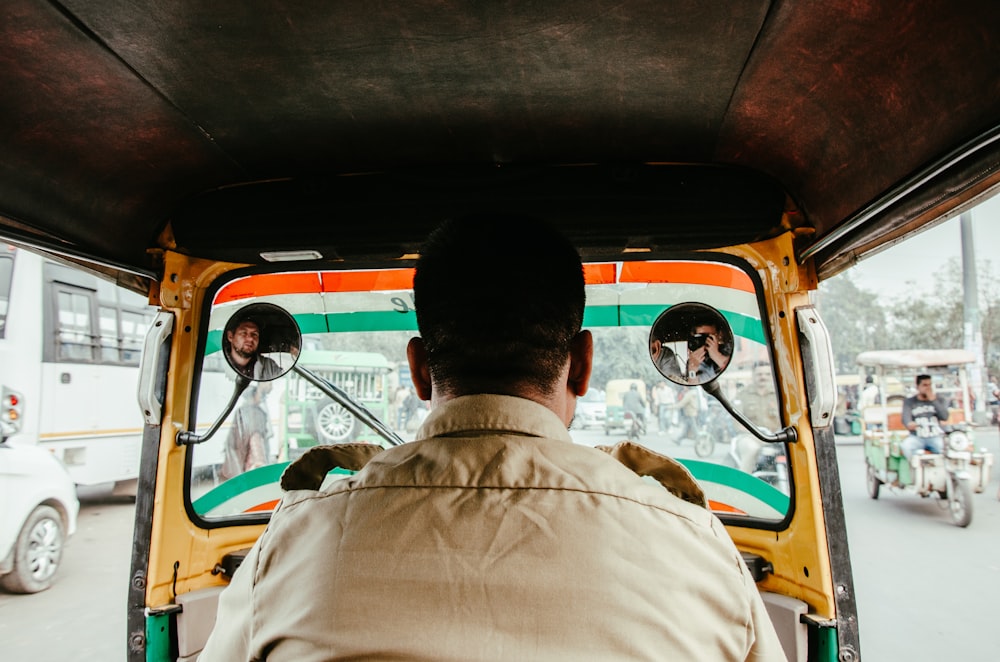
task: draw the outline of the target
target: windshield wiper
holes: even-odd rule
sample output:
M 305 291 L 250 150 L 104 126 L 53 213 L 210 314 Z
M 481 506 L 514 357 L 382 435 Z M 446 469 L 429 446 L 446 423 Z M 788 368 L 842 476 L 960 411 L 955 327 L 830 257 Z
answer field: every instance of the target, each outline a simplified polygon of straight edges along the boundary
M 390 444 L 395 446 L 405 444 L 404 440 L 394 431 L 389 428 L 363 405 L 355 401 L 344 390 L 308 369 L 297 364 L 291 369 L 301 376 L 336 402 L 342 406 L 363 423 L 367 425 L 382 437 Z

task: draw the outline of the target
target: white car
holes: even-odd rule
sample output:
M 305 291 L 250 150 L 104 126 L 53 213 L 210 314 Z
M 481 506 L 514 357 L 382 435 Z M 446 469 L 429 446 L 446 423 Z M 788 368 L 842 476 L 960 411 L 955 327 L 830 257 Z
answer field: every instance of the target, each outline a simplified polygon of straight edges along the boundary
M 0 587 L 11 593 L 34 593 L 47 589 L 53 584 L 68 537 L 75 532 L 79 507 L 75 486 L 64 466 L 50 452 L 34 446 L 16 446 L 0 440 Z
M 578 429 L 585 429 L 589 427 L 603 427 L 606 419 L 606 400 L 605 391 L 598 389 L 589 389 L 586 394 L 577 400 L 573 426 Z

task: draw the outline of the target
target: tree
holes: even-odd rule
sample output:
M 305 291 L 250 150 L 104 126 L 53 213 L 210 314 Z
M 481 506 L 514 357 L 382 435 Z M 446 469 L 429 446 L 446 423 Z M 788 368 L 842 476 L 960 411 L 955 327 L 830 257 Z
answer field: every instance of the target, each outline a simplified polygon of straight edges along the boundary
M 962 264 L 960 258 L 953 258 L 934 274 L 936 289 L 919 298 L 913 297 L 892 302 L 889 307 L 892 324 L 894 342 L 901 348 L 960 348 L 964 346 L 964 305 Z M 997 375 L 1000 371 L 1000 279 L 993 273 L 990 262 L 984 260 L 977 263 L 978 304 L 984 363 L 990 375 Z
M 874 292 L 863 289 L 852 281 L 850 274 L 846 272 L 821 283 L 818 291 L 814 296 L 814 302 L 830 334 L 838 373 L 854 373 L 857 369 L 855 358 L 860 352 L 873 349 L 886 349 L 892 346 L 886 334 L 886 317 L 884 309 L 877 301 L 878 295 Z
M 664 379 L 656 370 L 649 358 L 649 327 L 611 327 L 609 328 L 591 328 L 595 346 L 595 362 L 591 379 L 591 388 L 605 389 L 607 382 L 613 379 L 638 378 L 649 384 Z

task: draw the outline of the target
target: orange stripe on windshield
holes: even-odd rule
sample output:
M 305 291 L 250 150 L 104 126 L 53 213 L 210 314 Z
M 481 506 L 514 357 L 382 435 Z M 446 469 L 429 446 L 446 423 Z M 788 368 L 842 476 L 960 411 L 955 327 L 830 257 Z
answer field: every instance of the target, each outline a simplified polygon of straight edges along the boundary
M 277 499 L 261 503 L 246 509 L 242 512 L 247 513 L 258 512 L 273 511 L 277 506 L 280 500 Z
M 622 266 L 620 282 L 653 283 L 689 283 L 724 287 L 754 293 L 755 289 L 749 275 L 737 268 L 723 264 L 703 262 L 624 262 Z
M 317 293 L 321 292 L 319 275 L 315 272 L 307 273 L 269 274 L 261 274 L 239 279 L 223 287 L 216 296 L 214 303 L 218 304 L 250 298 L 291 293 Z
M 215 297 L 216 304 L 258 297 L 285 294 L 305 294 L 325 292 L 358 292 L 411 290 L 413 283 L 414 268 L 356 271 L 335 271 L 275 274 L 261 274 L 239 279 L 223 287 Z M 583 265 L 585 281 L 588 285 L 608 284 L 617 282 L 656 283 L 690 283 L 724 287 L 754 293 L 754 287 L 750 277 L 739 269 L 723 264 L 699 262 L 623 262 L 619 271 L 616 263 L 596 263 Z
M 747 515 L 746 512 L 733 506 L 709 499 L 708 501 L 709 509 L 714 512 L 722 512 L 740 515 Z
M 217 304 L 257 297 L 286 294 L 308 294 L 326 292 L 354 292 L 404 290 L 412 289 L 413 268 L 405 269 L 376 270 L 353 272 L 318 272 L 275 274 L 261 274 L 239 279 L 223 287 L 216 296 L 214 303 Z
M 603 264 L 585 264 L 583 268 L 586 285 L 608 284 L 612 284 L 616 282 L 616 265 L 611 263 Z
M 351 272 L 337 272 L 331 271 L 322 273 L 323 287 L 323 292 L 358 292 L 400 290 L 410 290 L 413 286 L 414 268 L 378 270 Z

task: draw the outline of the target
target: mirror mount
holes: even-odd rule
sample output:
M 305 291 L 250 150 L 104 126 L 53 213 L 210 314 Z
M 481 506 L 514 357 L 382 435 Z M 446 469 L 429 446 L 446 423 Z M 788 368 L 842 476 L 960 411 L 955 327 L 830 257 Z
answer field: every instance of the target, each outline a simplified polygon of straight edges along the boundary
M 209 440 L 218 430 L 233 410 L 240 397 L 253 381 L 243 375 L 237 375 L 232 396 L 228 403 L 209 429 L 205 433 L 200 435 L 193 431 L 183 430 L 178 433 L 175 442 L 179 446 L 199 444 Z
M 717 400 L 747 431 L 760 440 L 767 443 L 793 443 L 797 441 L 797 430 L 793 427 L 787 427 L 775 433 L 767 433 L 760 429 L 741 412 L 736 409 L 728 400 L 723 393 L 721 388 L 716 380 L 702 385 L 703 389 Z

